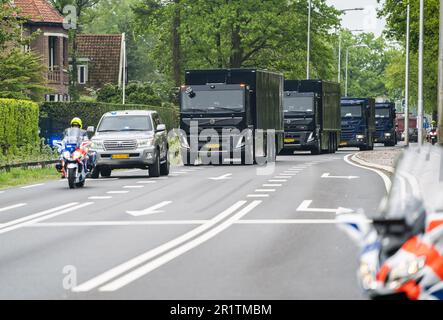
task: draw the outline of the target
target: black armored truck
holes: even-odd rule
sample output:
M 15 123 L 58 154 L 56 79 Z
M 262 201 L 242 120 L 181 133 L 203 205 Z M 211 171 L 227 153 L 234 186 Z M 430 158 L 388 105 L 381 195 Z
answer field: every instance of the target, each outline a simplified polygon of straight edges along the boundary
M 276 73 L 254 69 L 216 69 L 212 70 L 190 70 L 185 72 L 185 82 L 180 91 L 180 136 L 182 160 L 185 165 L 194 165 L 196 160 L 200 159 L 204 164 L 215 164 L 236 163 L 247 164 L 272 162 L 283 147 L 283 75 Z
M 311 151 L 311 154 L 330 153 L 335 153 L 340 142 L 341 121 L 340 114 L 340 84 L 321 80 L 285 80 L 284 89 L 284 113 L 285 129 L 284 148 L 280 154 L 293 154 L 294 150 L 302 150 Z

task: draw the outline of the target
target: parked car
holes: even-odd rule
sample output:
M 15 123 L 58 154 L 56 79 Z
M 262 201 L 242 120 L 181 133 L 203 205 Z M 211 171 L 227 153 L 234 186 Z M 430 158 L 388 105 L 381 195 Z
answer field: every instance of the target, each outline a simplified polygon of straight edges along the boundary
M 169 148 L 166 127 L 163 123 L 159 115 L 156 111 L 119 111 L 109 112 L 103 115 L 99 123 L 95 134 L 92 139 L 93 143 L 93 148 L 97 155 L 97 165 L 91 175 L 94 178 L 98 178 L 100 173 L 102 177 L 110 177 L 113 169 L 133 168 L 148 169 L 150 177 L 158 177 L 161 175 L 168 175 L 170 166 L 168 155 Z

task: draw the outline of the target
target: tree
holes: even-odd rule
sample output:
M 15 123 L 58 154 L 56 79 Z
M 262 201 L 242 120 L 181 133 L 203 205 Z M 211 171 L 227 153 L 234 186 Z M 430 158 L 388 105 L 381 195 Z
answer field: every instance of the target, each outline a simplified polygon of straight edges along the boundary
M 406 9 L 409 1 L 411 8 L 410 38 L 411 62 L 411 73 L 410 77 L 411 85 L 411 94 L 410 98 L 411 104 L 418 100 L 416 86 L 418 74 L 416 70 L 419 39 L 419 0 L 385 0 L 382 10 L 380 10 L 379 15 L 386 16 L 387 24 L 387 28 L 386 33 L 389 39 L 395 40 L 404 46 L 406 33 Z M 437 105 L 438 61 L 439 11 L 439 0 L 425 0 L 425 14 L 424 26 L 425 30 L 424 39 L 424 100 L 425 111 L 435 114 Z M 403 56 L 403 60 L 394 62 L 391 66 L 391 72 L 394 68 L 401 69 L 400 64 L 405 63 Z M 404 72 L 403 75 L 399 74 L 398 85 L 404 86 Z M 395 83 L 396 79 L 392 79 L 391 84 Z
M 46 80 L 44 76 L 44 67 L 40 57 L 31 52 L 26 52 L 20 47 L 29 43 L 32 37 L 23 37 L 21 31 L 24 19 L 18 18 L 20 12 L 15 8 L 9 6 L 9 1 L 4 0 L 0 0 L 0 98 L 31 99 L 37 101 L 42 100 L 44 93 L 50 89 L 46 87 Z

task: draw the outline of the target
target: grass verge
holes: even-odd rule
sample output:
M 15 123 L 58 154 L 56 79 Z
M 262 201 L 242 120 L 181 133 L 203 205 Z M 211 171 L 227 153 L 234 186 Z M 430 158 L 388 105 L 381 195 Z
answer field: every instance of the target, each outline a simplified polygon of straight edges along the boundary
M 48 167 L 44 168 L 31 168 L 27 169 L 19 168 L 13 168 L 8 172 L 4 171 L 0 171 L 0 190 L 2 189 L 30 184 L 42 182 L 42 181 L 53 180 L 60 178 L 60 173 L 58 173 L 54 167 Z

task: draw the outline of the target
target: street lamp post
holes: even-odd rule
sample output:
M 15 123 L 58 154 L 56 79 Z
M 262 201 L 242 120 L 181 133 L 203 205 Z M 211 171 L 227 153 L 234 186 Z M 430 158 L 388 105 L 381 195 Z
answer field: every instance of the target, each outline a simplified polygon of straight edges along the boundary
M 309 81 L 310 77 L 310 38 L 311 20 L 311 0 L 308 0 L 308 25 L 307 44 L 307 60 L 306 77 Z
M 368 47 L 367 45 L 361 44 L 359 45 L 354 45 L 347 47 L 346 54 L 346 64 L 345 87 L 345 95 L 347 98 L 348 94 L 348 73 L 349 55 L 349 49 L 354 48 L 364 47 Z
M 341 31 L 341 27 L 339 30 L 339 40 L 338 65 L 338 83 L 341 83 L 341 42 L 342 38 Z M 341 13 L 345 13 L 349 11 L 361 11 L 365 9 L 363 8 L 348 8 L 350 9 L 346 9 L 340 10 Z M 351 30 L 351 32 L 356 31 L 364 31 L 362 30 Z
M 419 52 L 418 75 L 418 114 L 417 118 L 418 126 L 418 143 L 420 147 L 423 143 L 423 49 L 424 27 L 424 0 L 420 0 L 420 17 L 419 48 Z
M 409 48 L 410 26 L 410 6 L 408 3 L 407 10 L 407 19 L 406 42 L 406 56 L 405 79 L 405 97 L 404 120 L 404 125 L 405 143 L 407 147 L 409 144 Z

